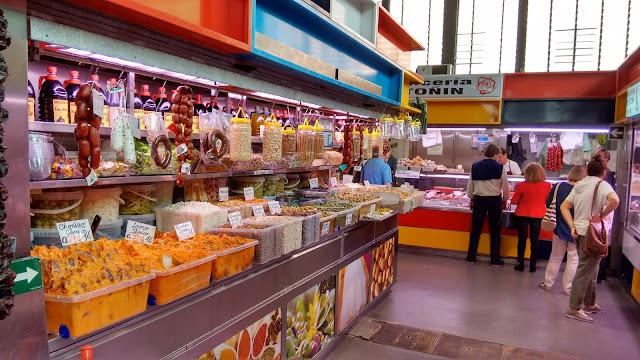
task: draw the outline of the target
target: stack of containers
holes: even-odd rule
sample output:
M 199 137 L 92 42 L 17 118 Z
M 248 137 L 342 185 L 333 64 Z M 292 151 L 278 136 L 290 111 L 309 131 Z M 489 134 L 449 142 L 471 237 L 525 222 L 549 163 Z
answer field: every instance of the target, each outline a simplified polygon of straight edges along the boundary
M 34 214 L 31 219 L 31 229 L 34 245 L 61 246 L 59 235 L 56 227 L 56 223 L 76 220 L 80 220 L 80 205 L 83 199 L 83 193 L 79 191 L 71 192 L 47 192 L 39 194 L 35 194 L 31 196 L 31 207 L 30 212 Z
M 255 248 L 254 263 L 263 264 L 282 256 L 283 225 L 257 224 L 246 224 L 234 229 L 227 225 L 211 229 L 209 233 L 216 234 L 226 234 L 230 236 L 239 236 L 256 240 L 259 242 Z
M 227 222 L 228 209 L 224 209 L 205 202 L 194 202 L 182 202 L 171 205 L 156 211 L 156 218 L 157 230 L 161 232 L 170 232 L 175 231 L 174 226 L 186 222 L 191 222 L 196 233 L 207 233 L 209 229 L 223 224 Z

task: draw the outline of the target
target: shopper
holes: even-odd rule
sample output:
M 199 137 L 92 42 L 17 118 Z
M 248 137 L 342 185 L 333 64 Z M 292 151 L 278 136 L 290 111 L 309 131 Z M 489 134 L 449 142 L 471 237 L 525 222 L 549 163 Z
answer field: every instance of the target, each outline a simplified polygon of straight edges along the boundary
M 562 282 L 564 293 L 570 295 L 572 283 L 578 264 L 578 253 L 573 239 L 571 235 L 571 229 L 561 214 L 560 207 L 571 191 L 576 183 L 586 177 L 586 166 L 580 165 L 572 168 L 568 175 L 568 182 L 557 183 L 551 190 L 546 202 L 547 206 L 551 205 L 555 193 L 556 196 L 556 225 L 554 232 L 550 257 L 547 265 L 544 282 L 538 286 L 545 290 L 550 290 L 555 282 L 562 262 L 566 252 L 567 258 Z M 573 216 L 573 209 L 570 214 Z
M 610 152 L 604 149 L 600 149 L 594 154 L 594 158 L 598 158 L 605 162 L 606 168 L 607 168 L 605 177 L 605 181 L 611 185 L 615 192 L 616 189 L 615 178 L 615 174 L 609 170 L 608 164 L 611 157 Z M 606 270 L 608 266 L 608 262 L 609 256 L 601 258 L 599 269 L 597 276 L 597 281 L 599 284 L 602 280 L 606 280 Z M 613 214 L 605 218 L 605 225 L 607 228 L 607 233 L 611 236 L 611 229 L 613 221 Z
M 397 158 L 394 157 L 392 153 L 392 149 L 390 145 L 387 140 L 384 141 L 383 152 L 383 156 L 385 161 L 389 166 L 392 172 L 396 171 L 397 165 Z
M 536 272 L 537 256 L 541 223 L 546 211 L 545 201 L 551 189 L 551 185 L 546 181 L 546 175 L 544 170 L 540 164 L 536 163 L 531 163 L 525 167 L 524 175 L 525 181 L 517 184 L 511 203 L 517 206 L 515 213 L 517 217 L 518 231 L 517 259 L 518 263 L 514 268 L 517 271 L 523 272 L 525 267 L 524 260 L 527 238 L 529 235 L 530 245 L 530 272 Z
M 579 262 L 572 286 L 569 308 L 566 313 L 567 317 L 581 321 L 592 322 L 593 318 L 586 314 L 602 313 L 603 309 L 596 303 L 596 277 L 601 257 L 590 255 L 583 251 L 585 236 L 591 222 L 596 229 L 600 230 L 600 223 L 602 219 L 612 214 L 619 204 L 619 198 L 612 187 L 604 179 L 606 175 L 606 162 L 599 157 L 594 157 L 587 166 L 587 177 L 577 183 L 574 188 L 561 206 L 561 214 L 571 229 L 572 236 L 576 241 L 579 258 Z M 592 206 L 595 210 L 596 214 L 592 214 Z M 571 209 L 574 209 L 574 215 L 571 214 Z
M 497 161 L 501 149 L 493 144 L 489 144 L 484 152 L 485 159 L 478 161 L 472 165 L 471 175 L 467 187 L 467 192 L 470 199 L 470 206 L 473 211 L 468 253 L 466 258 L 467 262 L 472 263 L 476 262 L 477 251 L 480 237 L 485 218 L 488 213 L 491 242 L 491 266 L 500 266 L 504 263 L 500 256 L 500 219 L 510 194 L 508 180 L 502 164 Z
M 509 159 L 507 155 L 507 151 L 505 148 L 501 148 L 501 153 L 498 159 L 498 160 L 505 168 L 507 175 L 522 175 L 522 172 L 520 167 L 517 162 L 514 161 Z
M 372 159 L 368 160 L 364 165 L 362 169 L 362 182 L 367 181 L 373 185 L 391 185 L 392 181 L 391 171 L 389 165 L 380 156 L 379 150 L 379 146 L 373 146 L 372 153 Z

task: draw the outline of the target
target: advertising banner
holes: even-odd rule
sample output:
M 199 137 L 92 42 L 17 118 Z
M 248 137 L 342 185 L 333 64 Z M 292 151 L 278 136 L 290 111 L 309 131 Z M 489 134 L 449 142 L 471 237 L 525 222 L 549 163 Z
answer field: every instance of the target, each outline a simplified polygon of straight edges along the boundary
M 461 98 L 499 98 L 502 96 L 503 78 L 503 74 L 477 74 L 473 75 L 437 75 L 425 76 L 425 81 L 423 85 L 410 85 L 410 98 L 420 97 L 425 99 L 434 98 L 450 99 Z

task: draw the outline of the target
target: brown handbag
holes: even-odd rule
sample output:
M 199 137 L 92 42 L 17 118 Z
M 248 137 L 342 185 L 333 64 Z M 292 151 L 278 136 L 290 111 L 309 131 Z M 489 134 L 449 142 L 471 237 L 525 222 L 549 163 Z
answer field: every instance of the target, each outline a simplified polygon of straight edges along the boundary
M 583 252 L 592 256 L 598 256 L 603 257 L 607 256 L 608 252 L 607 233 L 604 225 L 604 221 L 601 218 L 601 229 L 599 232 L 590 220 L 583 245 Z M 591 214 L 593 215 L 595 210 L 598 191 L 600 185 L 603 181 L 600 181 L 595 188 L 593 197 Z

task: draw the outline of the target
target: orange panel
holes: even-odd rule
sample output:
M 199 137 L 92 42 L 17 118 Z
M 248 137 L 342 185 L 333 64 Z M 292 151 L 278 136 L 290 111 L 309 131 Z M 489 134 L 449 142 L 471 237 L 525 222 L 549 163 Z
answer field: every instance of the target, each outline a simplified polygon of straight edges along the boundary
M 617 95 L 615 105 L 615 123 L 624 122 L 626 119 L 626 110 L 627 94 L 626 90 L 621 93 Z
M 633 83 L 640 79 L 640 48 L 638 48 L 628 57 L 618 69 L 617 76 L 617 89 L 621 90 L 627 87 Z
M 427 100 L 427 114 L 428 124 L 456 124 L 465 125 L 478 124 L 495 125 L 500 124 L 500 117 L 501 103 L 499 100 L 495 101 L 439 101 Z
M 89 9 L 94 12 L 100 13 L 150 29 L 182 39 L 191 43 L 226 53 L 242 53 L 251 51 L 250 34 L 251 0 L 194 0 L 191 7 L 185 7 L 183 2 L 176 1 L 174 5 L 165 0 L 153 2 L 138 0 L 67 0 L 70 2 Z M 208 19 L 203 23 L 202 18 Z
M 601 71 L 599 72 L 560 72 L 538 73 L 527 73 L 505 74 L 504 80 L 503 99 L 568 99 L 591 98 L 613 98 L 616 94 L 616 71 Z
M 416 39 L 412 37 L 406 29 L 394 19 L 386 9 L 380 5 L 378 5 L 379 10 L 378 27 L 378 32 L 387 39 L 397 46 L 401 51 L 408 51 L 425 50 L 425 47 L 419 43 Z

